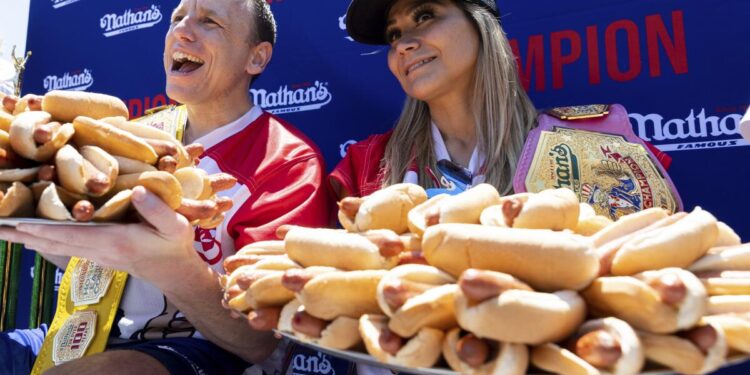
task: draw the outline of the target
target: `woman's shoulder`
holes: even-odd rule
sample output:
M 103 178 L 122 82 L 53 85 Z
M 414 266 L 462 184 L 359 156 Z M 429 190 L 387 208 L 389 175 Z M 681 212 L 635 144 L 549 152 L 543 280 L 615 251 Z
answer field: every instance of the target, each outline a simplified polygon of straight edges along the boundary
M 338 199 L 344 196 L 363 196 L 371 193 L 372 188 L 380 186 L 382 182 L 381 162 L 385 154 L 386 147 L 392 135 L 392 130 L 385 133 L 371 135 L 361 141 L 349 145 L 343 158 L 334 169 L 329 177 L 334 192 Z

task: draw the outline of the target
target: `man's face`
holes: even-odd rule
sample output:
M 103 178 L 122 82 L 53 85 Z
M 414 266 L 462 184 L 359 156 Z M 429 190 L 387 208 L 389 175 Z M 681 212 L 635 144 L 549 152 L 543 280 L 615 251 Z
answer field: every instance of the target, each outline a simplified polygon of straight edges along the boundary
M 172 15 L 170 28 L 165 37 L 164 65 L 166 76 L 166 91 L 171 98 L 185 104 L 200 104 L 234 95 L 246 95 L 250 78 L 246 68 L 250 61 L 253 44 L 251 36 L 252 18 L 250 9 L 244 0 L 182 0 Z

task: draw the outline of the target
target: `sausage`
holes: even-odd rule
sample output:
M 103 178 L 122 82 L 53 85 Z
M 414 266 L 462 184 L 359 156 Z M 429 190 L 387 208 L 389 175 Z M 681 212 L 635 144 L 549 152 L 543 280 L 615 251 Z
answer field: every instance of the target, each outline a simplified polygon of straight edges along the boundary
M 657 279 L 650 282 L 649 285 L 658 292 L 662 301 L 663 302 L 671 306 L 677 306 L 687 297 L 687 288 L 679 277 L 674 274 L 666 274 Z
M 303 269 L 287 269 L 282 277 L 281 282 L 282 286 L 294 292 L 301 292 L 304 288 L 305 284 L 311 280 L 315 276 L 308 272 Z
M 490 348 L 487 342 L 470 333 L 458 340 L 456 347 L 456 351 L 460 359 L 474 368 L 476 368 L 487 362 L 489 356 Z
M 619 360 L 622 355 L 622 349 L 618 340 L 611 334 L 603 329 L 599 329 L 590 332 L 577 339 L 575 343 L 574 353 L 593 366 L 600 368 L 608 368 L 614 365 Z
M 281 307 L 266 307 L 250 311 L 248 314 L 248 322 L 252 329 L 259 331 L 270 331 L 277 328 L 281 312 Z
M 38 175 L 39 180 L 44 181 L 52 181 L 54 182 L 56 178 L 56 171 L 55 166 L 50 164 L 45 164 L 47 165 L 42 165 L 39 170 Z
M 252 285 L 254 283 L 260 279 L 274 273 L 274 270 L 252 270 L 252 272 L 244 273 L 238 276 L 235 280 L 237 285 L 241 290 L 245 290 L 249 289 Z
M 235 298 L 244 292 L 238 285 L 233 285 L 233 286 L 227 289 L 224 294 L 224 299 L 227 301 L 231 300 Z
M 311 337 L 318 338 L 322 337 L 322 332 L 328 324 L 328 322 L 322 319 L 316 318 L 304 311 L 299 311 L 294 314 L 292 321 L 292 328 L 296 331 Z
M 704 325 L 706 326 L 697 327 L 686 331 L 681 334 L 681 336 L 689 340 L 699 348 L 703 354 L 707 354 L 710 349 L 715 345 L 718 339 L 718 335 L 714 327 L 710 325 Z
M 53 137 L 53 128 L 48 124 L 40 124 L 35 127 L 33 131 L 33 139 L 36 144 L 44 144 L 50 141 Z
M 190 221 L 199 220 L 214 217 L 218 212 L 218 210 L 216 202 L 209 200 L 196 200 L 183 198 L 180 207 L 178 207 L 176 211 L 182 215 Z
M 93 195 L 99 195 L 103 193 L 110 187 L 112 182 L 110 178 L 105 173 L 98 172 L 88 179 L 85 185 L 87 190 Z
M 381 330 L 378 340 L 379 344 L 383 350 L 391 355 L 397 355 L 398 351 L 403 347 L 404 343 L 404 339 L 396 334 L 386 327 Z
M 398 235 L 403 244 L 405 250 L 413 252 L 421 251 L 421 238 L 411 233 L 406 234 Z
M 422 251 L 409 251 L 407 252 L 402 252 L 398 255 L 399 257 L 399 265 L 410 264 L 420 264 L 429 265 L 429 264 L 424 256 Z
M 276 231 L 276 235 L 278 239 L 283 240 L 284 240 L 289 231 L 295 226 L 286 224 L 278 227 Z
M 165 171 L 172 174 L 177 170 L 178 161 L 174 157 L 170 155 L 165 155 L 160 158 L 157 163 L 157 169 L 161 171 Z
M 42 109 L 42 102 L 43 98 L 42 96 L 34 95 L 28 95 L 27 98 L 27 106 L 29 110 L 34 111 L 41 111 Z
M 86 222 L 91 221 L 94 215 L 95 209 L 92 203 L 86 200 L 80 200 L 73 206 L 72 211 L 72 215 L 77 221 L 82 222 Z
M 233 201 L 231 197 L 218 197 L 215 201 L 217 205 L 217 208 L 219 212 L 225 212 L 229 210 L 233 207 Z
M 458 282 L 459 286 L 465 295 L 470 299 L 476 301 L 481 301 L 498 296 L 504 291 L 511 289 L 532 290 L 529 286 L 510 277 L 504 277 L 500 275 L 508 275 L 492 272 L 473 269 L 469 269 L 462 274 Z
M 431 209 L 425 215 L 425 226 L 427 227 L 439 224 L 440 220 L 440 214 L 439 207 L 434 207 Z
M 254 254 L 250 255 L 246 254 L 236 254 L 226 258 L 223 263 L 223 266 L 227 274 L 231 274 L 233 272 L 238 268 L 245 265 L 251 265 L 256 263 L 264 257 L 262 257 Z
M 377 246 L 381 255 L 385 257 L 392 257 L 397 255 L 404 250 L 404 243 L 402 242 L 400 237 L 393 232 L 387 231 L 370 231 L 362 233 L 367 239 Z
M 339 210 L 347 217 L 354 220 L 358 212 L 360 207 L 364 201 L 364 198 L 354 197 L 347 197 L 342 199 L 339 203 Z
M 696 276 L 701 279 L 717 278 L 732 279 L 750 279 L 750 271 L 743 271 L 732 270 L 728 271 L 707 271 L 695 272 Z
M 205 152 L 204 146 L 201 144 L 197 143 L 193 143 L 188 145 L 184 147 L 186 151 L 190 158 L 194 160 L 199 159 L 201 155 Z
M 505 223 L 509 228 L 512 228 L 515 218 L 519 215 L 523 208 L 523 203 L 520 199 L 516 198 L 512 198 L 507 200 L 502 203 L 502 212 L 504 217 Z
M 2 101 L 3 107 L 5 111 L 12 114 L 14 112 L 19 99 L 18 97 L 12 96 L 8 95 L 10 96 L 5 96 Z
M 399 279 L 397 280 L 393 280 L 384 284 L 383 289 L 383 296 L 386 302 L 392 309 L 397 310 L 409 299 L 426 291 L 436 286 L 435 285 L 420 283 L 411 281 L 404 279 Z
M 233 188 L 237 181 L 237 178 L 229 174 L 225 173 L 217 173 L 209 176 L 210 185 L 213 191 L 216 192 L 227 190 Z
M 162 157 L 168 155 L 173 157 L 177 157 L 178 153 L 177 146 L 173 143 L 169 141 L 153 139 L 144 138 L 143 140 L 150 146 L 151 146 L 159 157 Z

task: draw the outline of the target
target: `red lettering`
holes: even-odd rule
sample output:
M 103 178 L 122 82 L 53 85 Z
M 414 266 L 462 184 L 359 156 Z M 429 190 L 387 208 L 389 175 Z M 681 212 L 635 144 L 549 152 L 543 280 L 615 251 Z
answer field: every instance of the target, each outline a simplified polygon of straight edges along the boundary
M 177 105 L 177 102 L 169 98 L 164 94 L 160 93 L 152 97 L 136 98 L 131 99 L 127 100 L 130 118 L 137 118 L 143 116 L 146 110 L 157 107 L 168 105 Z
M 589 26 L 586 30 L 586 34 L 589 69 L 589 81 L 592 85 L 601 83 L 601 73 L 599 56 L 600 56 L 598 40 L 598 30 L 597 26 Z
M 131 118 L 140 117 L 143 113 L 143 105 L 141 100 L 139 99 L 132 99 L 128 100 L 128 107 L 129 113 Z
M 672 11 L 672 30 L 673 38 L 671 38 L 664 21 L 660 14 L 650 15 L 646 17 L 646 35 L 650 73 L 653 78 L 661 75 L 661 63 L 659 49 L 660 43 L 664 49 L 669 60 L 676 74 L 684 74 L 688 72 L 687 53 L 683 15 L 683 11 Z
M 525 89 L 529 90 L 531 83 L 531 73 L 534 72 L 535 86 L 536 91 L 544 91 L 546 86 L 545 77 L 544 48 L 544 40 L 542 35 L 533 35 L 528 38 L 527 49 L 526 62 L 524 67 L 520 57 L 521 55 L 517 39 L 511 41 L 511 47 L 517 58 L 518 68 L 522 83 Z
M 605 44 L 607 67 L 608 74 L 613 80 L 621 82 L 629 81 L 634 79 L 640 74 L 642 69 L 640 55 L 640 47 L 639 34 L 637 26 L 632 20 L 619 20 L 608 26 L 605 32 Z M 617 46 L 617 32 L 621 30 L 625 31 L 627 40 L 628 58 L 628 68 L 624 71 L 620 70 Z
M 552 80 L 554 89 L 559 89 L 564 86 L 563 77 L 563 66 L 573 63 L 579 59 L 581 54 L 581 40 L 579 35 L 577 32 L 570 30 L 566 30 L 562 31 L 554 32 L 551 35 L 551 48 L 552 70 Z M 562 48 L 563 39 L 569 41 L 570 45 L 570 53 L 566 55 L 563 55 Z
M 153 100 L 153 107 L 165 106 L 168 102 L 166 96 L 162 94 L 159 94 L 155 96 Z

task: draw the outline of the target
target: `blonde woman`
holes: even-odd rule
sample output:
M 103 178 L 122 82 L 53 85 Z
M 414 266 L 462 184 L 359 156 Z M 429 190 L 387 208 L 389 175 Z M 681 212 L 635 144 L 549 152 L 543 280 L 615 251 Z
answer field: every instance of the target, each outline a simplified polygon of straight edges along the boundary
M 535 125 L 536 112 L 519 81 L 516 63 L 507 38 L 498 21 L 498 10 L 495 0 L 352 0 L 347 15 L 347 30 L 354 39 L 363 43 L 389 45 L 388 66 L 408 96 L 394 129 L 384 134 L 375 135 L 350 147 L 346 156 L 332 172 L 330 179 L 334 191 L 339 199 L 348 196 L 365 196 L 384 186 L 402 182 L 417 183 L 428 189 L 428 193 L 450 192 L 455 193 L 482 182 L 491 183 L 502 193 L 511 192 L 515 168 L 527 134 Z

